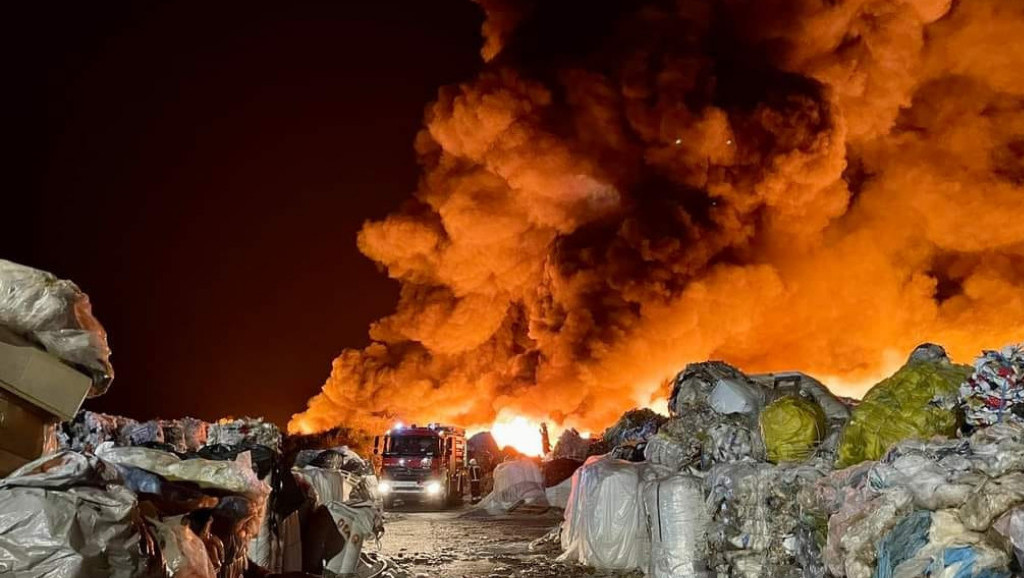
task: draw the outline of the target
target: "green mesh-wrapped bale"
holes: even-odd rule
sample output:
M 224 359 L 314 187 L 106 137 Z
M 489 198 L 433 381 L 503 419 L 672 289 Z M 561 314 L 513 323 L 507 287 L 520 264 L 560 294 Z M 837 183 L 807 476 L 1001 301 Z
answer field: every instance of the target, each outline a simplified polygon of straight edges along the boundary
M 868 460 L 879 460 L 892 445 L 904 439 L 955 435 L 960 422 L 960 412 L 957 400 L 959 385 L 973 372 L 969 366 L 957 365 L 942 361 L 917 360 L 913 358 L 893 375 L 871 388 L 857 407 L 852 411 L 851 420 L 844 431 L 838 454 L 837 467 L 843 468 Z
M 827 431 L 826 418 L 823 409 L 812 401 L 795 396 L 785 396 L 769 404 L 760 415 L 760 427 L 769 460 L 774 463 L 801 461 L 811 456 Z

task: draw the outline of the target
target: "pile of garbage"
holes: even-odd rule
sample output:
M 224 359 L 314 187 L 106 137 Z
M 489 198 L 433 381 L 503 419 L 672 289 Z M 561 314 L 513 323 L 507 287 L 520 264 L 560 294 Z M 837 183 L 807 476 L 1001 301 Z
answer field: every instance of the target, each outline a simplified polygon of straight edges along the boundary
M 1024 390 L 1020 347 L 982 354 L 973 368 L 952 364 L 941 347 L 925 344 L 892 376 L 875 385 L 857 405 L 834 396 L 819 381 L 800 373 L 748 375 L 722 362 L 691 364 L 675 378 L 669 406 L 671 415 L 646 442 L 643 463 L 618 459 L 615 452 L 591 458 L 573 474 L 561 532 L 562 559 L 610 569 L 639 569 L 657 578 L 840 578 L 1005 578 L 1022 575 L 1024 526 L 1024 428 L 1019 409 Z
M 0 482 L 0 559 L 5 570 L 15 575 L 80 576 L 159 576 L 238 577 L 247 566 L 248 543 L 259 531 L 270 489 L 254 475 L 246 455 L 233 462 L 214 462 L 198 459 L 184 461 L 164 452 L 142 448 L 118 448 L 107 442 L 92 455 L 66 451 L 31 462 Z
M 0 260 L 0 476 L 0 530 L 0 575 L 82 578 L 117 576 L 223 578 L 284 572 L 371 574 L 384 566 L 361 553 L 363 541 L 381 536 L 380 500 L 371 466 L 344 446 L 303 454 L 301 468 L 291 469 L 294 451 L 286 455 L 278 427 L 259 418 L 227 419 L 212 424 L 193 418 L 143 421 L 79 410 L 85 397 L 104 394 L 113 377 L 104 329 L 92 315 L 88 297 L 73 284 L 37 270 Z

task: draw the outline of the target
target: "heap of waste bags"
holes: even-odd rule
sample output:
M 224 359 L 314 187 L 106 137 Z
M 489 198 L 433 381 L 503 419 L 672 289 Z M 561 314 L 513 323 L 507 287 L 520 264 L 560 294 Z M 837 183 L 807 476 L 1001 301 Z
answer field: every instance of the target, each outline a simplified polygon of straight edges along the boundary
M 874 386 L 857 405 L 834 396 L 819 382 L 801 373 L 747 375 L 722 362 L 691 364 L 675 378 L 669 406 L 671 416 L 646 442 L 643 463 L 616 459 L 615 453 L 592 457 L 574 473 L 561 531 L 562 559 L 610 569 L 639 569 L 657 578 L 918 578 L 1007 578 L 1024 575 L 1024 423 L 1020 418 L 1021 348 L 983 353 L 973 368 L 952 364 L 941 347 L 927 344 L 916 349 L 898 372 Z
M 107 442 L 92 455 L 66 451 L 31 462 L 0 482 L 0 568 L 14 575 L 68 578 L 91 576 L 240 576 L 247 564 L 248 543 L 259 531 L 270 488 L 256 478 L 245 455 L 233 462 L 214 462 L 198 459 L 185 461 L 164 452 L 142 448 L 117 448 Z

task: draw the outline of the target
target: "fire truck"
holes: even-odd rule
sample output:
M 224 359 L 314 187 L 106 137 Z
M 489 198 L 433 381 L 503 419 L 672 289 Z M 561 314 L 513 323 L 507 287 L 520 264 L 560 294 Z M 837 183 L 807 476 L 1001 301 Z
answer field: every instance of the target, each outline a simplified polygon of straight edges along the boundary
M 448 425 L 430 424 L 422 428 L 414 424 L 408 427 L 398 425 L 382 436 L 377 436 L 374 441 L 374 453 L 378 466 L 379 490 L 383 497 L 385 508 L 391 508 L 397 499 L 405 502 L 416 501 L 434 504 L 440 506 L 454 505 L 461 501 L 468 483 L 467 476 L 467 447 L 464 429 Z

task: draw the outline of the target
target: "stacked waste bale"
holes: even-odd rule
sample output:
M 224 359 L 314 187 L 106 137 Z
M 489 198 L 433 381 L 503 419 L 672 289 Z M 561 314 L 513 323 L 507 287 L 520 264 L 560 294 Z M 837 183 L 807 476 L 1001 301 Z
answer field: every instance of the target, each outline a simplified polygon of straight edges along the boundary
M 823 558 L 832 576 L 854 578 L 909 576 L 954 576 L 958 578 L 1007 578 L 1021 575 L 1020 561 L 1024 530 L 1020 523 L 1024 510 L 1024 424 L 1006 423 L 979 430 L 966 439 L 931 440 L 909 439 L 895 444 L 879 462 L 867 462 L 829 475 L 810 490 L 817 507 L 829 516 L 827 545 Z
M 119 448 L 108 442 L 98 447 L 94 455 L 66 451 L 31 462 L 0 482 L 0 559 L 12 575 L 51 575 L 87 577 L 114 576 L 191 576 L 199 578 L 236 578 L 246 569 L 248 543 L 259 531 L 270 488 L 256 478 L 248 463 L 181 460 L 172 454 L 146 448 Z

